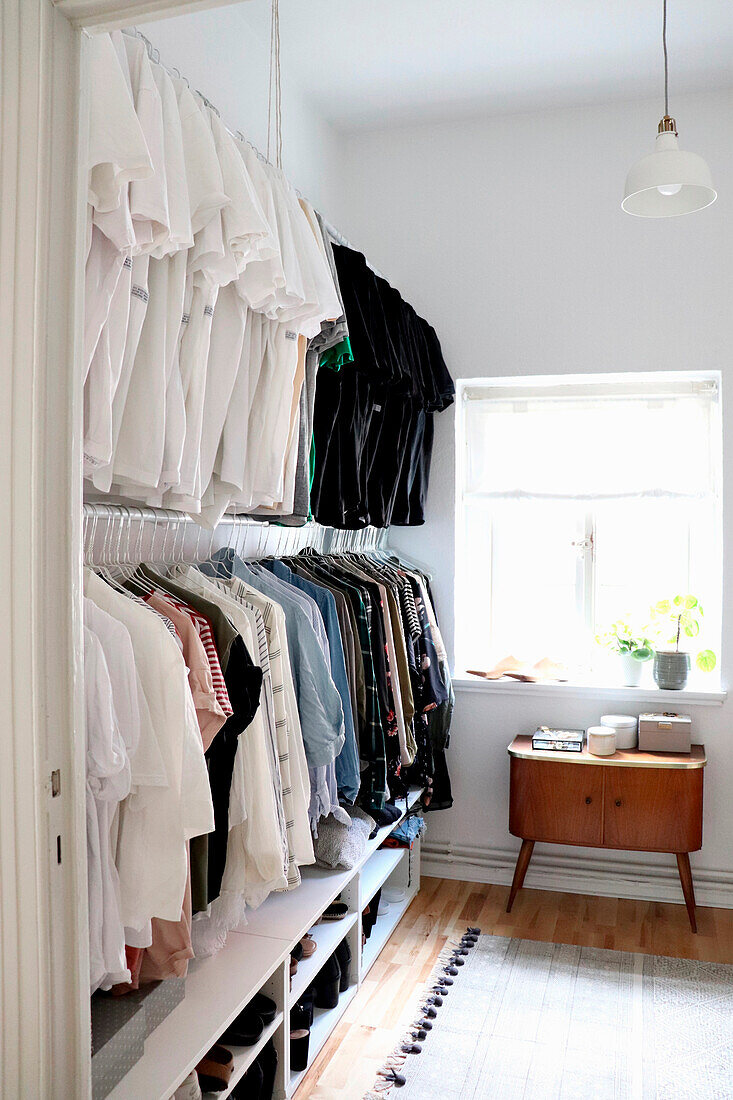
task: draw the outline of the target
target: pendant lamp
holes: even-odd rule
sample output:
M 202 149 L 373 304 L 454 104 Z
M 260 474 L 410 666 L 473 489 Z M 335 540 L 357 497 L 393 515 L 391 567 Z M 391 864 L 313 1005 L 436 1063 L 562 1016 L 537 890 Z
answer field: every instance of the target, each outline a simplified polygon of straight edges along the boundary
M 702 156 L 679 149 L 676 122 L 668 113 L 668 65 L 666 35 L 667 11 L 667 0 L 663 0 L 663 31 L 665 114 L 659 123 L 654 152 L 644 157 L 633 166 L 627 176 L 622 209 L 631 215 L 653 218 L 677 216 L 705 208 L 715 201 L 717 193 L 713 187 L 709 168 Z

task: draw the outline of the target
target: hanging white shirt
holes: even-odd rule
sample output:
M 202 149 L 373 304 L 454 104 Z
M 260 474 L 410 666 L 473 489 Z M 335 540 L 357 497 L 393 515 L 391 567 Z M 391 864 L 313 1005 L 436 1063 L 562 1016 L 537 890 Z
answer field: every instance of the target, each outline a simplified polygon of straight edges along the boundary
M 179 920 L 188 870 L 186 841 L 194 836 L 214 830 L 213 808 L 201 741 L 182 654 L 164 624 L 153 613 L 112 588 L 90 571 L 85 571 L 85 594 L 104 610 L 123 623 L 129 631 L 135 651 L 137 667 L 166 771 L 168 786 L 142 790 L 130 797 L 129 811 L 121 818 L 117 854 L 125 926 L 141 929 L 152 916 L 174 921 Z
M 129 981 L 125 952 L 124 928 L 121 913 L 119 881 L 111 850 L 111 825 L 118 803 L 128 794 L 130 785 L 130 766 L 114 708 L 112 686 L 102 647 L 93 631 L 84 626 L 84 651 L 87 743 L 86 762 L 87 869 L 89 912 L 90 979 L 92 992 L 99 988 L 109 988 L 116 982 Z

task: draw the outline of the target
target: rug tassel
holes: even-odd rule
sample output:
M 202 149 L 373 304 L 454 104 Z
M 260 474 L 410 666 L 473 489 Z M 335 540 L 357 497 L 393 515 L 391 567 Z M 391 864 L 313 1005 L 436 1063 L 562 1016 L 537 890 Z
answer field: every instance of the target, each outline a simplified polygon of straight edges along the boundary
M 422 1048 L 415 1040 L 415 1034 L 420 1028 L 419 1019 L 402 1038 L 385 1061 L 384 1066 L 377 1072 L 380 1078 L 364 1096 L 361 1100 L 382 1100 L 390 1094 L 395 1087 L 401 1087 L 405 1082 L 403 1077 L 399 1082 L 394 1078 L 398 1070 L 402 1070 L 410 1054 L 419 1052 Z M 433 1008 L 430 998 L 436 995 L 434 987 L 455 957 L 455 946 L 446 945 L 439 953 L 430 976 L 418 997 L 416 1006 L 420 1020 L 425 1015 L 428 1009 L 432 1009 L 433 1016 L 437 1018 L 437 1009 Z M 457 967 L 453 969 L 460 974 Z

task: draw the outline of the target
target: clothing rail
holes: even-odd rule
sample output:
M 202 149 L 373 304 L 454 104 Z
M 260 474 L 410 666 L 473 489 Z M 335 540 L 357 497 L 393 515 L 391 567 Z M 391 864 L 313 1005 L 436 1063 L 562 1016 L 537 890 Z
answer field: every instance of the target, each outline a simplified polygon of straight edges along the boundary
M 218 549 L 229 547 L 244 559 L 292 555 L 307 547 L 329 554 L 372 551 L 385 545 L 387 530 L 370 527 L 359 530 L 338 530 L 310 522 L 300 527 L 286 527 L 245 516 L 226 515 L 213 531 L 206 531 L 187 515 L 170 510 L 98 503 L 83 505 L 84 528 L 83 553 L 85 564 L 92 566 L 108 566 L 116 564 L 167 563 L 204 561 Z
M 191 87 L 190 81 L 176 67 L 167 65 L 162 62 L 160 52 L 146 36 L 136 27 L 124 28 L 123 33 L 141 39 L 145 46 L 150 60 L 156 64 L 161 64 L 170 73 L 183 80 L 192 91 L 212 110 L 221 118 L 221 111 L 199 90 Z M 354 246 L 334 227 L 319 213 L 325 228 L 333 242 L 356 251 Z M 225 126 L 230 135 L 249 145 L 261 161 L 273 167 L 277 167 L 239 130 L 233 130 Z M 367 265 L 377 277 L 390 281 L 366 258 Z M 298 189 L 294 188 L 299 198 L 305 198 Z

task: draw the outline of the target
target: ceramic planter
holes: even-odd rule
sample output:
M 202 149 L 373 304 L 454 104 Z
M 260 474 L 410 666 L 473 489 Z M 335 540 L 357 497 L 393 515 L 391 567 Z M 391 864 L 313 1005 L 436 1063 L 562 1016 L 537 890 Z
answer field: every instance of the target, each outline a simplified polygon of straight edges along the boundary
M 654 658 L 654 679 L 660 689 L 673 690 L 682 690 L 686 686 L 690 665 L 690 657 L 688 653 L 672 651 L 656 651 Z

